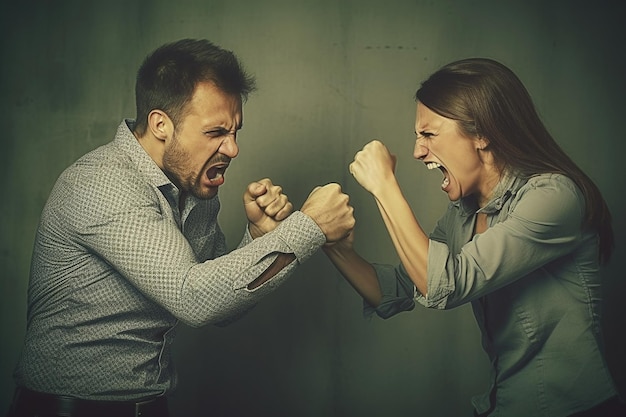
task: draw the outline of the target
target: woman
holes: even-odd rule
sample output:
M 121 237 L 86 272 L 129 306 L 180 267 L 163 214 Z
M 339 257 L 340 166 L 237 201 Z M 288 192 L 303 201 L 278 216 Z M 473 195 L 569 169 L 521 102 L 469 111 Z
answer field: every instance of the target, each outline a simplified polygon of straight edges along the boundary
M 608 261 L 613 245 L 609 210 L 596 186 L 557 145 L 538 117 L 529 94 L 515 74 L 498 62 L 486 59 L 466 59 L 446 65 L 426 80 L 416 94 L 417 104 L 415 158 L 425 163 L 428 169 L 440 169 L 443 174 L 441 187 L 452 202 L 429 237 L 425 234 L 401 192 L 394 174 L 395 158 L 382 143 L 374 140 L 357 153 L 349 171 L 374 197 L 402 264 L 397 267 L 369 264 L 352 249 L 352 236 L 324 249 L 332 262 L 377 314 L 384 318 L 413 308 L 415 301 L 429 308 L 448 309 L 470 302 L 483 336 L 483 345 L 492 362 L 492 385 L 487 393 L 472 400 L 476 416 L 540 416 L 599 415 L 601 409 L 622 407 L 601 352 L 599 263 Z

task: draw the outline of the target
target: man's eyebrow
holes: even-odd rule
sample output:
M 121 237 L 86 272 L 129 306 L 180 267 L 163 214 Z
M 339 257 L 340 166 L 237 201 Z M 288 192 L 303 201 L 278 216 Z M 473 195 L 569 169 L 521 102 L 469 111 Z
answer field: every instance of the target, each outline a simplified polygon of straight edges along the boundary
M 221 132 L 225 133 L 230 132 L 230 130 L 223 126 L 211 126 L 213 127 L 208 127 L 204 129 L 205 131 L 210 132 Z M 236 126 L 234 130 L 237 131 L 242 129 L 243 127 L 243 123 L 241 123 Z

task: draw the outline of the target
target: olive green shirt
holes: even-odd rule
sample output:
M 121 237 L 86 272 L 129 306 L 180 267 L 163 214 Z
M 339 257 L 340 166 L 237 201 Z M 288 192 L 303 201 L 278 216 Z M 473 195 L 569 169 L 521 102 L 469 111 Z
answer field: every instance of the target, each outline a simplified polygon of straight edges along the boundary
M 597 235 L 582 227 L 585 210 L 584 196 L 569 178 L 556 174 L 543 174 L 527 179 L 506 175 L 497 187 L 490 202 L 480 210 L 471 197 L 452 202 L 430 236 L 428 260 L 428 292 L 426 297 L 417 292 L 403 266 L 375 265 L 384 295 L 382 304 L 374 311 L 384 318 L 414 307 L 415 301 L 429 308 L 448 309 L 470 302 L 482 334 L 482 344 L 492 363 L 491 386 L 486 393 L 473 399 L 474 410 L 494 416 L 565 416 L 588 409 L 617 394 L 604 359 L 600 323 L 601 295 Z M 473 235 L 476 214 L 481 212 L 488 215 L 488 228 L 484 233 Z M 366 314 L 375 310 L 366 305 Z

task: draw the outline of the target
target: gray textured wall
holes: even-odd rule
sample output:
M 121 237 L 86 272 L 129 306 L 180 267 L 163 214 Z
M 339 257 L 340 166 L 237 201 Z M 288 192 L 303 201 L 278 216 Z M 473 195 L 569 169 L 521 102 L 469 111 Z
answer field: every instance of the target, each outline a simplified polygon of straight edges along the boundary
M 356 207 L 358 249 L 372 261 L 395 263 L 397 259 L 372 199 L 347 174 L 347 165 L 358 148 L 373 138 L 382 139 L 399 157 L 398 176 L 419 220 L 430 230 L 448 201 L 439 188 L 440 177 L 412 161 L 414 110 L 413 94 L 419 82 L 443 63 L 469 56 L 493 57 L 514 68 L 528 87 L 543 118 L 560 143 L 600 186 L 613 211 L 618 243 L 615 259 L 606 270 L 608 283 L 606 317 L 609 360 L 621 386 L 625 386 L 624 334 L 624 242 L 626 227 L 621 213 L 626 177 L 618 167 L 624 156 L 625 64 L 619 6 L 578 1 L 327 0 L 209 1 L 160 1 L 49 1 L 4 2 L 0 19 L 0 122 L 2 127 L 0 165 L 3 197 L 0 201 L 0 331 L 0 414 L 6 409 L 12 392 L 11 372 L 18 355 L 25 327 L 25 301 L 31 245 L 41 209 L 58 174 L 82 154 L 111 139 L 122 117 L 134 117 L 133 88 L 135 71 L 145 54 L 162 43 L 184 37 L 204 37 L 235 51 L 258 80 L 259 88 L 245 107 L 245 127 L 240 136 L 241 153 L 229 171 L 226 185 L 220 191 L 224 209 L 220 219 L 231 246 L 236 245 L 245 225 L 240 197 L 247 182 L 268 176 L 281 185 L 298 208 L 314 186 L 332 181 L 341 183 Z M 291 416 L 470 415 L 469 397 L 486 389 L 487 363 L 479 344 L 479 334 L 468 307 L 446 312 L 427 311 L 420 308 L 387 321 L 362 319 L 361 301 L 321 255 L 316 255 L 293 279 L 261 303 L 249 316 L 226 328 L 182 329 L 176 346 L 181 388 L 171 401 L 176 415 L 201 416 L 207 405 L 219 415 Z

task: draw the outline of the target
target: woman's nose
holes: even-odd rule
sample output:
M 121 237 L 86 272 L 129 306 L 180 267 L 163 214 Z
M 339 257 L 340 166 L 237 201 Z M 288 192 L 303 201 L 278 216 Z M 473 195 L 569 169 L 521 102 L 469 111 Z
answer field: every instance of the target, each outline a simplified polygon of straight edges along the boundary
M 428 155 L 429 151 L 428 147 L 427 147 L 423 138 L 417 138 L 415 144 L 413 157 L 414 156 L 415 159 L 422 159 L 426 157 Z

